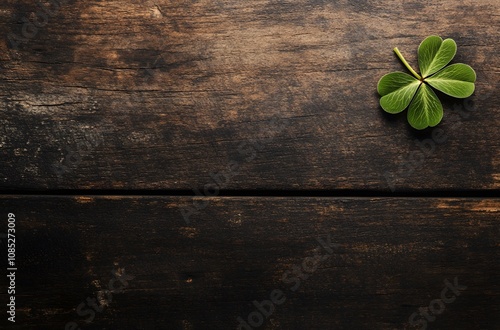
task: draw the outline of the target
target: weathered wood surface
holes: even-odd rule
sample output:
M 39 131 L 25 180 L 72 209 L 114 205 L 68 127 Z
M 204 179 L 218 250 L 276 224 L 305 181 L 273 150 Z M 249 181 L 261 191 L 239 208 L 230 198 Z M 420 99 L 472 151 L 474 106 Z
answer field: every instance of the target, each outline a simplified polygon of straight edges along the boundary
M 13 34 L 23 37 L 23 18 L 33 20 L 38 7 L 34 0 L 5 0 L 0 3 L 0 174 L 0 187 L 15 189 L 192 189 L 213 181 L 209 173 L 224 171 L 232 160 L 239 164 L 239 171 L 228 180 L 224 189 L 314 189 L 323 190 L 368 189 L 382 191 L 449 190 L 491 190 L 500 188 L 500 164 L 498 75 L 500 59 L 498 55 L 500 2 L 496 0 L 468 1 L 318 1 L 314 0 L 280 1 L 68 1 L 46 22 L 38 21 L 39 29 L 25 32 L 29 37 L 15 49 L 9 39 Z M 423 153 L 416 144 L 432 137 L 432 129 L 418 133 L 409 127 L 404 114 L 397 116 L 385 115 L 378 105 L 376 83 L 383 74 L 403 68 L 391 51 L 397 45 L 414 65 L 417 45 L 430 34 L 454 38 L 459 46 L 455 62 L 464 62 L 476 69 L 478 77 L 476 94 L 466 103 L 445 98 L 445 117 L 439 128 L 448 138 Z M 278 118 L 281 126 L 272 128 L 271 118 Z
M 499 231 L 500 199 L 340 198 L 211 198 L 209 206 L 189 225 L 185 224 L 177 209 L 192 203 L 188 197 L 78 197 L 5 196 L 0 199 L 0 209 L 16 214 L 19 266 L 17 281 L 19 310 L 16 329 L 61 329 L 69 322 L 76 322 L 83 329 L 237 329 L 239 316 L 245 319 L 256 309 L 251 302 L 268 300 L 273 289 L 281 290 L 287 299 L 275 309 L 260 329 L 420 329 L 409 325 L 410 316 L 440 297 L 447 279 L 452 282 L 456 276 L 461 293 L 428 325 L 428 329 L 500 329 L 500 250 Z M 76 308 L 88 298 L 97 298 L 106 305 L 105 291 L 117 270 L 130 277 L 122 292 L 115 292 L 103 310 L 95 314 L 91 325 L 84 322 L 91 314 L 77 315 Z M 284 277 L 295 265 L 306 275 L 294 291 L 290 289 L 297 284 L 292 273 Z M 318 254 L 329 256 L 312 267 L 310 258 Z M 334 245 L 331 252 L 321 246 L 318 239 L 328 243 L 328 236 Z M 447 290 L 444 297 L 452 301 L 453 294 Z M 85 305 L 81 313 L 90 310 Z

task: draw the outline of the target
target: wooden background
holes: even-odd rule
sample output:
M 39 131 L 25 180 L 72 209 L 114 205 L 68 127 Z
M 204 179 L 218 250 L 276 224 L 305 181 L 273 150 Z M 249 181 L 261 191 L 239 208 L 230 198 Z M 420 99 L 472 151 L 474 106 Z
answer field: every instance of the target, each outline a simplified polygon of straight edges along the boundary
M 19 263 L 17 324 L 0 323 L 8 329 L 62 329 L 71 321 L 83 329 L 238 329 L 238 317 L 245 319 L 256 309 L 251 302 L 267 300 L 274 289 L 282 290 L 287 298 L 259 329 L 420 329 L 409 321 L 410 315 L 439 297 L 446 280 L 457 278 L 467 289 L 428 325 L 428 329 L 500 329 L 500 213 L 499 70 L 500 4 L 497 0 L 463 1 L 330 1 L 326 0 L 266 1 L 63 0 L 58 10 L 48 2 L 2 0 L 0 10 L 0 201 L 4 234 L 8 212 L 16 213 Z M 388 115 L 379 107 L 376 83 L 383 74 L 405 69 L 391 51 L 396 45 L 415 68 L 418 43 L 431 34 L 454 38 L 459 48 L 454 61 L 470 64 L 477 72 L 476 92 L 469 100 L 459 100 L 441 96 L 445 112 L 443 122 L 435 128 L 417 132 L 407 124 L 406 114 Z M 294 292 L 281 276 L 313 255 L 319 239 L 330 236 L 338 247 Z M 111 301 L 101 300 L 106 283 L 122 270 L 134 277 Z M 77 306 L 88 297 L 97 297 L 103 305 L 90 324 L 77 311 Z M 53 10 L 44 22 L 40 17 L 40 6 Z M 9 299 L 1 285 L 1 304 Z M 2 249 L 7 250 L 7 240 L 0 235 Z

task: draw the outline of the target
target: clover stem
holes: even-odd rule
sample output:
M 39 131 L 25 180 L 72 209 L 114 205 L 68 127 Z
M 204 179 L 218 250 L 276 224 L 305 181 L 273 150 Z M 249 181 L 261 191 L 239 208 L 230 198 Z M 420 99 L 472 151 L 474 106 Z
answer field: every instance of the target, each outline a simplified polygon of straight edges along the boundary
M 397 47 L 393 49 L 395 50 L 394 51 L 398 57 L 411 73 L 418 79 L 422 81 L 422 77 L 412 68 L 402 55 Z

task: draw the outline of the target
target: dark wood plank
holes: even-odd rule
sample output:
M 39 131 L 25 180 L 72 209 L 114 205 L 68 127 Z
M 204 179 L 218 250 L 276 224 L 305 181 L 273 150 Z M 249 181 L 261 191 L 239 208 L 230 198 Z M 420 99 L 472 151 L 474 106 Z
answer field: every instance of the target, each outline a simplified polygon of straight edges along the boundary
M 463 289 L 453 302 L 453 292 L 445 291 L 445 310 L 428 324 L 428 329 L 498 329 L 500 325 L 500 292 L 499 243 L 500 199 L 382 198 L 212 198 L 209 206 L 187 225 L 180 214 L 179 207 L 188 207 L 192 201 L 185 197 L 41 197 L 3 196 L 0 201 L 5 227 L 7 212 L 15 213 L 17 244 L 17 329 L 62 329 L 69 322 L 76 322 L 83 329 L 236 329 L 238 316 L 246 319 L 256 309 L 251 302 L 269 300 L 273 290 L 281 290 L 286 297 L 260 329 L 417 329 L 422 327 L 409 325 L 411 315 L 434 301 L 431 311 L 440 310 L 439 299 L 447 281 L 456 282 Z M 107 298 L 105 292 L 116 271 L 129 276 L 123 292 L 117 291 Z M 91 318 L 86 298 L 99 298 L 103 305 L 112 300 L 85 325 L 85 319 Z M 304 274 L 299 285 L 293 273 L 295 266 Z M 328 257 L 315 264 L 308 264 L 316 254 Z M 333 245 L 324 249 L 317 240 L 330 241 Z M 117 289 L 122 288 L 117 281 L 110 283 Z M 82 302 L 81 316 L 75 311 Z M 6 301 L 6 294 L 2 292 L 0 301 Z
M 1 188 L 122 189 L 190 189 L 211 182 L 210 173 L 225 171 L 229 162 L 236 161 L 241 169 L 224 184 L 227 189 L 362 189 L 406 191 L 420 189 L 458 190 L 496 189 L 500 188 L 500 171 L 498 72 L 500 60 L 498 56 L 500 2 L 495 0 L 422 2 L 418 1 L 320 1 L 314 0 L 245 2 L 233 0 L 209 1 L 67 1 L 37 33 L 14 49 L 7 37 L 12 33 L 22 37 L 23 20 L 37 10 L 34 0 L 7 0 L 0 3 L 0 66 Z M 466 102 L 444 99 L 445 117 L 439 128 L 417 133 L 407 125 L 405 116 L 386 116 L 378 105 L 376 83 L 383 74 L 403 68 L 391 51 L 397 45 L 412 63 L 416 63 L 416 48 L 423 38 L 432 34 L 455 38 L 459 46 L 455 61 L 469 63 L 478 73 L 477 92 Z M 433 132 L 445 134 L 447 140 L 427 147 L 430 152 L 421 152 L 419 144 L 431 141 Z M 272 125 L 271 118 L 277 118 L 281 126 Z M 255 158 L 246 155 L 255 151 Z

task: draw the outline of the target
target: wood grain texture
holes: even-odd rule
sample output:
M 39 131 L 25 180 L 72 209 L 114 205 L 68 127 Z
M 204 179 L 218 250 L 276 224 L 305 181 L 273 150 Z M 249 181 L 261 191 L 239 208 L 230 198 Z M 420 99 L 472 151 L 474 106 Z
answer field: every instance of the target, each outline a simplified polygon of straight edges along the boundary
M 189 225 L 184 223 L 177 209 L 191 204 L 190 198 L 132 197 L 79 197 L 5 196 L 0 198 L 0 209 L 16 214 L 18 245 L 18 322 L 15 329 L 62 329 L 67 322 L 75 322 L 85 329 L 236 329 L 238 315 L 245 319 L 253 310 L 252 301 L 269 299 L 271 291 L 280 289 L 287 297 L 260 329 L 419 329 L 409 325 L 409 316 L 439 297 L 445 287 L 444 280 L 458 278 L 458 284 L 468 287 L 429 325 L 428 329 L 498 329 L 500 325 L 500 292 L 499 243 L 500 199 L 334 198 L 212 198 L 210 206 Z M 117 269 L 132 276 L 123 292 L 115 293 L 107 306 L 88 325 L 76 312 L 77 306 L 88 298 L 100 297 Z M 318 253 L 318 238 L 328 242 L 328 235 L 336 245 L 330 255 L 293 291 L 294 282 L 283 281 L 283 274 Z
M 22 36 L 23 18 L 34 19 L 37 6 L 33 0 L 0 2 L 0 128 L 0 184 L 1 188 L 54 189 L 188 189 L 211 182 L 210 173 L 223 171 L 232 160 L 240 165 L 239 173 L 228 180 L 225 189 L 312 189 L 325 190 L 366 189 L 387 191 L 499 189 L 500 185 L 500 165 L 498 76 L 500 60 L 498 54 L 500 4 L 497 0 L 467 1 L 326 1 L 321 0 L 271 1 L 202 0 L 198 1 L 67 1 L 34 36 L 14 49 L 7 37 L 12 33 Z M 430 34 L 454 38 L 459 46 L 455 61 L 470 64 L 478 73 L 476 94 L 466 103 L 444 98 L 445 117 L 439 127 L 448 139 L 423 154 L 416 143 L 432 138 L 433 129 L 416 133 L 406 122 L 405 114 L 394 116 L 384 114 L 378 104 L 377 81 L 385 73 L 404 69 L 391 51 L 396 45 L 414 65 L 417 45 Z M 247 162 L 249 156 L 238 151 L 242 143 L 254 144 L 255 158 Z M 277 131 L 269 122 L 275 117 L 287 124 Z

